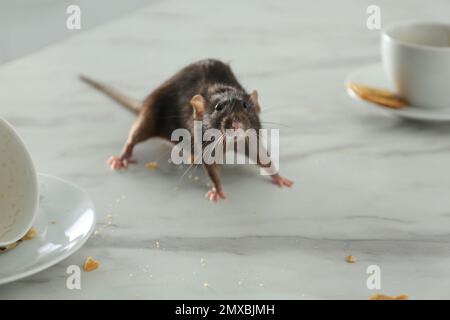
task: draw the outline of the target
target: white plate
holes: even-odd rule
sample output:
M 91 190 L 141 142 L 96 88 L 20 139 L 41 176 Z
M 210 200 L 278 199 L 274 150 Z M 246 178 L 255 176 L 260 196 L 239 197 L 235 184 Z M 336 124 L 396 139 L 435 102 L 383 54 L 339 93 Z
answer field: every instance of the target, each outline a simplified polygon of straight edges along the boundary
M 412 105 L 409 105 L 402 109 L 393 109 L 381 106 L 377 104 L 365 100 L 361 98 L 352 90 L 348 88 L 348 84 L 351 82 L 374 87 L 386 89 L 390 90 L 394 92 L 394 89 L 387 79 L 381 64 L 376 64 L 361 68 L 349 75 L 346 82 L 348 94 L 357 101 L 367 106 L 373 107 L 378 110 L 400 117 L 417 120 L 430 121 L 450 121 L 450 106 L 446 109 L 436 109 L 436 110 L 420 108 Z
M 40 202 L 38 213 L 34 225 L 37 231 L 37 236 L 30 240 L 21 242 L 17 247 L 4 253 L 0 253 L 0 284 L 11 282 L 35 274 L 56 264 L 71 255 L 83 245 L 91 234 L 95 226 L 95 212 L 93 204 L 85 192 L 72 184 L 55 177 L 39 174 L 38 178 L 39 182 Z

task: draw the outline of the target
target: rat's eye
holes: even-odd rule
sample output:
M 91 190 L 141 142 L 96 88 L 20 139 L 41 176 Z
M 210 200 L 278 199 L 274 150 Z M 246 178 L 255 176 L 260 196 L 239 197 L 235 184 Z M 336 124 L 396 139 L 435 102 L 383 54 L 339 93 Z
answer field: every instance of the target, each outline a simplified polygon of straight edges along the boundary
M 219 111 L 223 110 L 224 106 L 224 103 L 219 103 L 215 106 L 215 110 L 218 111 Z
M 247 101 L 246 103 L 244 100 L 243 104 L 243 108 L 246 109 L 250 106 L 249 105 Z

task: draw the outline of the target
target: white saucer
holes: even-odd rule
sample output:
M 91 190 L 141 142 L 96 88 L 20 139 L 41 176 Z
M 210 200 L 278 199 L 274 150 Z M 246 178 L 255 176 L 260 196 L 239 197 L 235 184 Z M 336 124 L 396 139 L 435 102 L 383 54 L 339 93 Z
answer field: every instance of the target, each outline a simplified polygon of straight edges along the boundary
M 40 202 L 38 214 L 35 221 L 34 226 L 37 231 L 37 236 L 33 239 L 21 242 L 16 248 L 0 254 L 0 285 L 13 281 L 35 274 L 56 264 L 71 255 L 83 245 L 91 234 L 95 226 L 95 212 L 93 204 L 85 192 L 70 183 L 48 175 L 39 174 Z
M 391 90 L 394 91 L 387 78 L 381 64 L 376 64 L 360 68 L 348 76 L 346 83 L 348 94 L 354 99 L 364 105 L 373 107 L 378 110 L 400 117 L 410 119 L 426 121 L 450 121 L 450 105 L 448 109 L 428 109 L 421 108 L 411 105 L 409 105 L 402 109 L 393 109 L 381 106 L 377 104 L 365 100 L 361 98 L 348 87 L 348 83 L 352 82 L 373 87 Z

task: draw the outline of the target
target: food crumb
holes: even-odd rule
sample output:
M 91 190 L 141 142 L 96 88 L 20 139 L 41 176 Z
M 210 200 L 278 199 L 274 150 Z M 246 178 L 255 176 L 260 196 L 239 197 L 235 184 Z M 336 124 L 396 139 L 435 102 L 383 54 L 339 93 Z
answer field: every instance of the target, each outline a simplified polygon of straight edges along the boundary
M 204 284 L 203 282 L 203 287 L 205 288 L 209 288 L 209 283 L 205 282 Z
M 23 240 L 28 240 L 32 239 L 36 237 L 37 233 L 36 229 L 33 226 L 25 235 L 22 239 Z
M 58 222 L 56 220 L 52 220 L 51 223 L 52 224 L 56 224 Z
M 158 163 L 156 161 L 153 161 L 146 163 L 146 168 L 150 170 L 154 170 L 158 168 Z
M 161 242 L 157 241 L 155 243 L 156 248 L 160 248 L 160 243 Z
M 12 244 L 11 244 L 5 247 L 0 247 L 0 253 L 5 252 L 14 248 L 18 245 L 19 242 L 17 242 Z
M 374 294 L 368 299 L 371 300 L 409 300 L 409 296 L 405 294 L 404 294 L 397 296 L 389 296 L 381 294 Z
M 346 262 L 349 263 L 354 263 L 358 260 L 357 259 L 356 257 L 352 255 L 348 255 L 346 258 Z
M 91 257 L 88 257 L 85 262 L 83 267 L 84 271 L 89 272 L 90 272 L 99 268 L 100 264 L 99 261 L 95 260 Z

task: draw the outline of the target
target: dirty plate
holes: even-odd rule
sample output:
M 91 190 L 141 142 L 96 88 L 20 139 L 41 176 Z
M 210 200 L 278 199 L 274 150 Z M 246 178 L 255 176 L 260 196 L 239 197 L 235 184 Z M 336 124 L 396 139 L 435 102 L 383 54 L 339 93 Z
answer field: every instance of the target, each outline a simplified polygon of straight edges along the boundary
M 354 91 L 348 88 L 349 83 L 355 83 L 376 88 L 386 89 L 394 92 L 394 90 L 387 78 L 381 64 L 376 64 L 363 67 L 350 74 L 346 81 L 348 94 L 355 100 L 361 104 L 372 108 L 373 109 L 395 116 L 408 119 L 423 121 L 450 121 L 450 106 L 447 108 L 435 109 L 421 108 L 413 105 L 409 105 L 401 109 L 391 109 L 363 99 L 357 95 Z
M 95 224 L 95 212 L 93 204 L 85 192 L 74 185 L 61 179 L 47 175 L 39 174 L 38 176 L 40 195 L 40 204 L 34 226 L 37 232 L 36 237 L 30 240 L 21 242 L 16 248 L 0 254 L 0 284 L 11 282 L 34 274 L 44 270 L 56 264 L 71 255 L 83 245 L 94 230 Z

